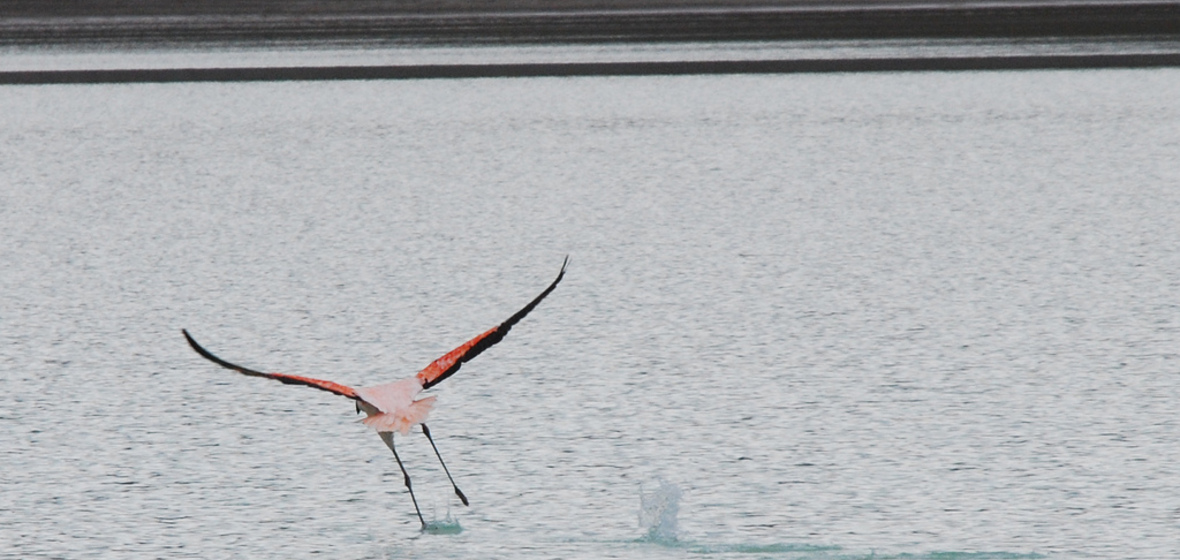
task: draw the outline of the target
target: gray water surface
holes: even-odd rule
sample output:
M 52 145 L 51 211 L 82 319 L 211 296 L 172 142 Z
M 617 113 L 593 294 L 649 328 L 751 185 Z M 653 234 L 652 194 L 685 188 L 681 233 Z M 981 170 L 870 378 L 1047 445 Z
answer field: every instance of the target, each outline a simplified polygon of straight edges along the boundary
M 360 82 L 0 87 L 0 544 L 11 558 L 884 558 L 1172 558 L 1180 556 L 1180 424 L 1180 250 L 1180 70 Z M 458 505 L 424 437 L 398 438 L 427 518 L 459 517 L 460 535 L 422 535 L 389 450 L 357 421 L 350 401 L 325 393 L 238 375 L 201 360 L 183 343 L 182 326 L 224 358 L 252 367 L 369 386 L 412 374 L 442 353 L 501 321 L 545 287 L 568 252 L 573 259 L 563 284 L 501 343 L 439 386 L 431 430 L 472 507 Z M 661 477 L 681 489 L 677 540 L 651 541 L 637 522 L 641 485 Z

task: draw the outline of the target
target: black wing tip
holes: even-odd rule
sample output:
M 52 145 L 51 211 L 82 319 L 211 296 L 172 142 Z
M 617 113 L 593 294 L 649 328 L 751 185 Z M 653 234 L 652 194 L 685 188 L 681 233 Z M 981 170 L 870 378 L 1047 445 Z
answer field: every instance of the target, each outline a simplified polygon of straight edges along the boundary
M 254 376 L 271 377 L 268 374 L 240 366 L 226 361 L 213 354 L 196 342 L 194 338 L 189 334 L 187 330 L 182 328 L 182 332 L 187 341 L 194 351 L 207 360 L 225 368 L 237 371 L 244 374 Z
M 182 328 L 181 331 L 188 343 L 196 352 L 204 357 L 206 357 L 211 354 L 204 348 L 198 343 L 195 340 L 186 329 Z
M 567 254 L 564 259 L 558 274 L 554 281 L 550 285 L 539 299 L 542 299 L 546 296 L 560 283 L 563 278 L 570 260 L 570 256 Z

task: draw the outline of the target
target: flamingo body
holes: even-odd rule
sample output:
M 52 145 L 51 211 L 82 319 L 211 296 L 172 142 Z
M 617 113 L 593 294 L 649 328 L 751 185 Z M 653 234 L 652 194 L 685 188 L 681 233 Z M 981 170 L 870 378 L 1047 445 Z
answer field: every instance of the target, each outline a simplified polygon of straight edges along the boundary
M 357 394 L 368 407 L 361 406 L 368 416 L 361 422 L 379 432 L 398 432 L 404 435 L 408 435 L 412 426 L 425 422 L 437 397 L 432 396 L 417 400 L 413 399 L 423 390 L 423 384 L 420 378 L 416 376 L 391 383 L 356 390 Z

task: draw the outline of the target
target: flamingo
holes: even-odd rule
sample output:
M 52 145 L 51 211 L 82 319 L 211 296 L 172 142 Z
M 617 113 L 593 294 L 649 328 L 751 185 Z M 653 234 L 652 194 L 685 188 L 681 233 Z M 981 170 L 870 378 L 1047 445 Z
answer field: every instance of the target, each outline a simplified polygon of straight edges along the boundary
M 364 412 L 367 417 L 361 421 L 374 430 L 392 452 L 403 474 L 404 481 L 423 529 L 427 527 L 413 492 L 410 477 L 395 448 L 393 437 L 394 431 L 407 436 L 413 426 L 420 425 L 423 433 L 429 441 L 458 497 L 465 506 L 470 504 L 468 499 L 456 484 L 440 454 L 425 421 L 437 398 L 433 396 L 415 399 L 420 392 L 432 387 L 456 373 L 466 363 L 503 339 L 513 326 L 526 316 L 553 291 L 562 279 L 569 260 L 567 255 L 555 280 L 538 296 L 504 322 L 480 334 L 434 361 L 414 376 L 389 383 L 369 387 L 355 388 L 330 381 L 282 373 L 266 373 L 246 368 L 223 360 L 204 348 L 183 328 L 182 333 L 193 350 L 204 358 L 218 365 L 249 376 L 269 378 L 285 384 L 307 386 L 350 398 L 355 401 L 357 413 Z

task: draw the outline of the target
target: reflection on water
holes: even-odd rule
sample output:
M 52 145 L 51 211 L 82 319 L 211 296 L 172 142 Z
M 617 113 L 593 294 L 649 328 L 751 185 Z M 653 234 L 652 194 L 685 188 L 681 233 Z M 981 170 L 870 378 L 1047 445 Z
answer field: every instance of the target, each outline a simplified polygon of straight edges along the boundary
M 1156 70 L 239 84 L 0 87 L 0 456 L 0 540 L 14 556 L 470 558 L 881 558 L 1177 558 L 1180 423 L 1176 423 L 1180 204 L 1180 71 Z M 516 310 L 567 252 L 573 259 L 561 289 L 504 340 L 437 388 L 431 430 L 472 505 L 461 509 L 425 438 L 413 434 L 398 443 L 424 512 L 458 512 L 462 533 L 423 535 L 393 457 L 336 396 L 228 373 L 191 353 L 179 331 L 184 326 L 244 366 L 368 386 L 407 375 Z M 635 518 L 638 484 L 660 475 L 680 488 L 674 546 L 645 542 Z

